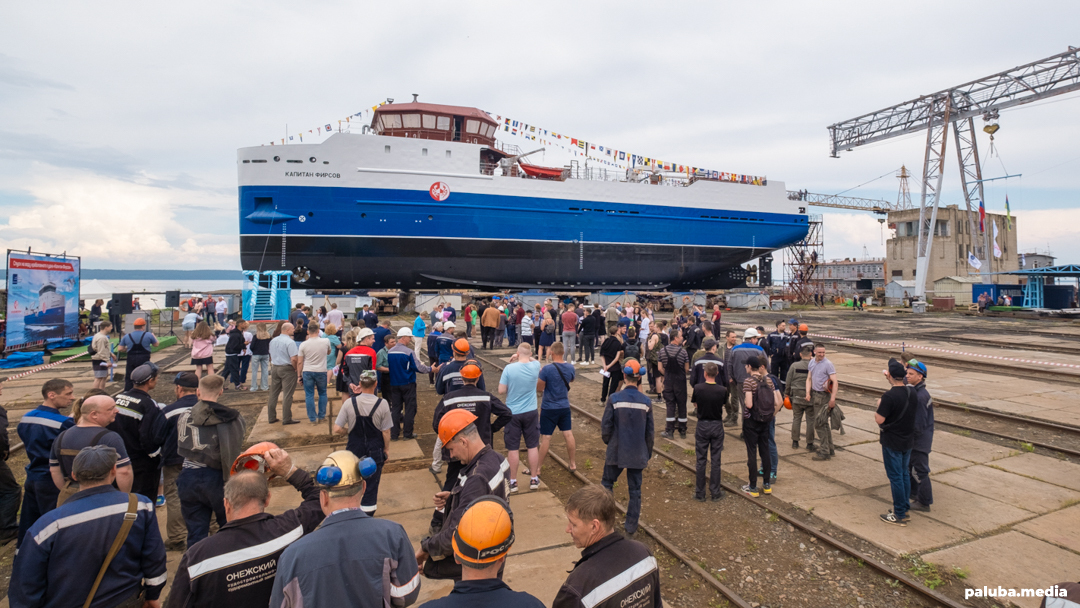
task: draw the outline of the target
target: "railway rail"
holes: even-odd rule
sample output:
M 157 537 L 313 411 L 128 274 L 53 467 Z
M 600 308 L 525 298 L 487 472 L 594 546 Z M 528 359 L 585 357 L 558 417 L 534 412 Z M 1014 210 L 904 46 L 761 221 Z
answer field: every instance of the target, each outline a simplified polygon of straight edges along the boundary
M 834 537 L 812 524 L 805 522 L 769 505 L 764 501 L 758 500 L 744 494 L 739 487 L 727 482 L 722 482 L 722 486 L 728 493 L 741 498 L 777 517 L 797 529 L 863 563 L 889 578 L 896 580 L 919 595 L 940 605 L 952 608 L 962 608 L 967 605 L 927 587 L 917 580 L 883 562 L 872 557 L 843 541 Z M 696 475 L 696 465 L 682 460 L 662 450 L 654 445 L 653 453 Z M 682 552 L 672 553 L 706 579 L 715 587 L 712 575 L 707 573 Z M 599 426 L 601 422 L 601 417 L 571 402 L 571 410 L 587 418 Z M 477 358 L 501 370 L 506 366 L 502 362 L 477 354 Z M 569 464 L 550 451 L 547 458 L 552 458 L 569 472 Z M 575 477 L 588 483 L 595 483 L 573 470 Z M 720 592 L 730 599 L 725 591 Z M 596 382 L 593 378 L 587 381 Z M 650 536 L 656 537 L 649 531 Z
M 1032 437 L 1024 437 L 999 429 L 983 426 L 974 426 L 963 421 L 935 416 L 935 424 L 942 424 L 967 431 L 985 434 L 1020 443 L 1024 443 L 1076 457 L 1080 457 L 1080 427 L 1040 419 L 1027 416 L 1006 413 L 970 405 L 934 398 L 934 408 L 959 413 L 979 419 L 985 419 L 1000 426 L 1020 424 L 1032 427 L 1036 427 L 1060 434 L 1051 437 L 1057 442 L 1050 442 Z M 841 393 L 846 389 L 864 396 L 875 398 L 880 396 L 883 390 L 845 382 L 841 386 Z M 868 407 L 870 402 L 844 398 L 840 396 L 837 401 L 850 403 L 855 406 Z

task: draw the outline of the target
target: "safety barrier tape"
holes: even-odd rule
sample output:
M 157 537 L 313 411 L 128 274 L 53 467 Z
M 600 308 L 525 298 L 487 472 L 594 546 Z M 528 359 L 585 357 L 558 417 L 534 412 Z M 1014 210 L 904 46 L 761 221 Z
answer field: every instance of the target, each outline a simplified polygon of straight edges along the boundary
M 958 355 L 1011 362 L 1080 369 L 1080 365 L 1076 364 L 1042 361 L 990 355 L 985 354 L 951 350 L 912 344 L 864 340 L 824 334 L 807 334 L 810 336 L 814 336 L 841 341 L 902 348 L 906 350 L 915 349 Z
M 53 362 L 12 376 L 7 377 L 4 381 L 8 381 L 27 376 L 40 371 L 46 370 L 72 360 L 89 354 L 88 352 L 82 352 L 58 361 Z

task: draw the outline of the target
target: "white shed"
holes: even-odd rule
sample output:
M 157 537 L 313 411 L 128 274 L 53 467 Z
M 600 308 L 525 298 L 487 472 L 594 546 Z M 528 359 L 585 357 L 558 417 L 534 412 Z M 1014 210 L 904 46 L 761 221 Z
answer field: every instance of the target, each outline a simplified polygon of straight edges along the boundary
M 903 301 L 905 292 L 909 298 L 913 296 L 915 291 L 915 280 L 893 280 L 885 286 L 885 306 L 903 306 Z

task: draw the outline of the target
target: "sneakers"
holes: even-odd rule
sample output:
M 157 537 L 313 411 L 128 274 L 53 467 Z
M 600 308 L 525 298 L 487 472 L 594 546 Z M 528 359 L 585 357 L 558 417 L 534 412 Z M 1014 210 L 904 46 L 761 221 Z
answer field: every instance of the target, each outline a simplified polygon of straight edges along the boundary
M 902 520 L 898 519 L 892 511 L 880 515 L 880 518 L 883 522 L 904 527 L 910 518 L 906 518 Z
M 763 492 L 766 494 L 770 494 L 772 493 L 771 484 L 767 482 L 763 483 Z
M 777 480 L 777 477 L 775 473 L 772 473 L 770 476 L 770 484 L 775 484 Z
M 518 485 L 516 480 L 512 480 L 509 482 L 510 486 L 510 493 L 517 493 L 518 491 Z
M 760 494 L 757 488 L 751 487 L 748 483 L 747 485 L 742 486 L 741 490 L 747 494 L 752 497 L 758 497 Z
M 673 433 L 666 431 L 665 431 L 661 433 L 661 437 L 667 439 L 672 440 L 675 438 L 674 437 Z
M 531 477 L 530 482 L 529 488 L 534 491 L 539 489 L 540 479 L 537 475 L 533 477 Z
M 165 505 L 166 503 L 166 498 L 162 495 L 158 495 L 155 502 L 155 506 L 159 508 Z

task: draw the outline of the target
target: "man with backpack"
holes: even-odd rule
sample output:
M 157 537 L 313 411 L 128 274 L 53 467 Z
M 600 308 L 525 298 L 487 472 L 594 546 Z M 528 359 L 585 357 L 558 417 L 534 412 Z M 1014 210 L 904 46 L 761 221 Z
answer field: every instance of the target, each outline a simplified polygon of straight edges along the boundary
M 775 376 L 779 377 L 781 373 L 781 368 L 787 354 L 784 349 L 785 336 L 786 330 L 786 322 L 783 320 L 776 321 L 775 330 L 767 335 L 764 341 L 764 348 L 770 360 L 770 373 Z
M 151 360 L 152 348 L 158 345 L 158 341 L 154 334 L 145 330 L 146 320 L 140 317 L 134 321 L 135 330 L 121 338 L 117 350 L 122 353 L 126 351 L 125 386 L 124 391 L 131 391 L 134 386 L 132 375 L 135 369 Z
M 743 438 L 747 448 L 749 476 L 749 484 L 742 487 L 743 491 L 754 498 L 760 495 L 757 483 L 759 472 L 757 464 L 757 455 L 761 458 L 761 470 L 766 473 L 763 477 L 761 490 L 766 494 L 771 494 L 771 485 L 768 475 L 772 470 L 770 443 L 770 426 L 774 419 L 777 404 L 783 402 L 778 388 L 768 373 L 762 357 L 752 357 L 745 362 L 746 377 L 742 382 L 744 412 L 743 429 Z
M 893 509 L 879 516 L 884 523 L 905 526 L 911 520 L 909 515 L 911 486 L 910 462 L 915 436 L 915 424 L 918 406 L 918 393 L 914 387 L 905 385 L 907 373 L 904 364 L 890 358 L 885 376 L 891 388 L 878 399 L 875 420 L 880 428 L 879 440 L 882 446 L 883 462 L 890 484 L 893 503 Z

